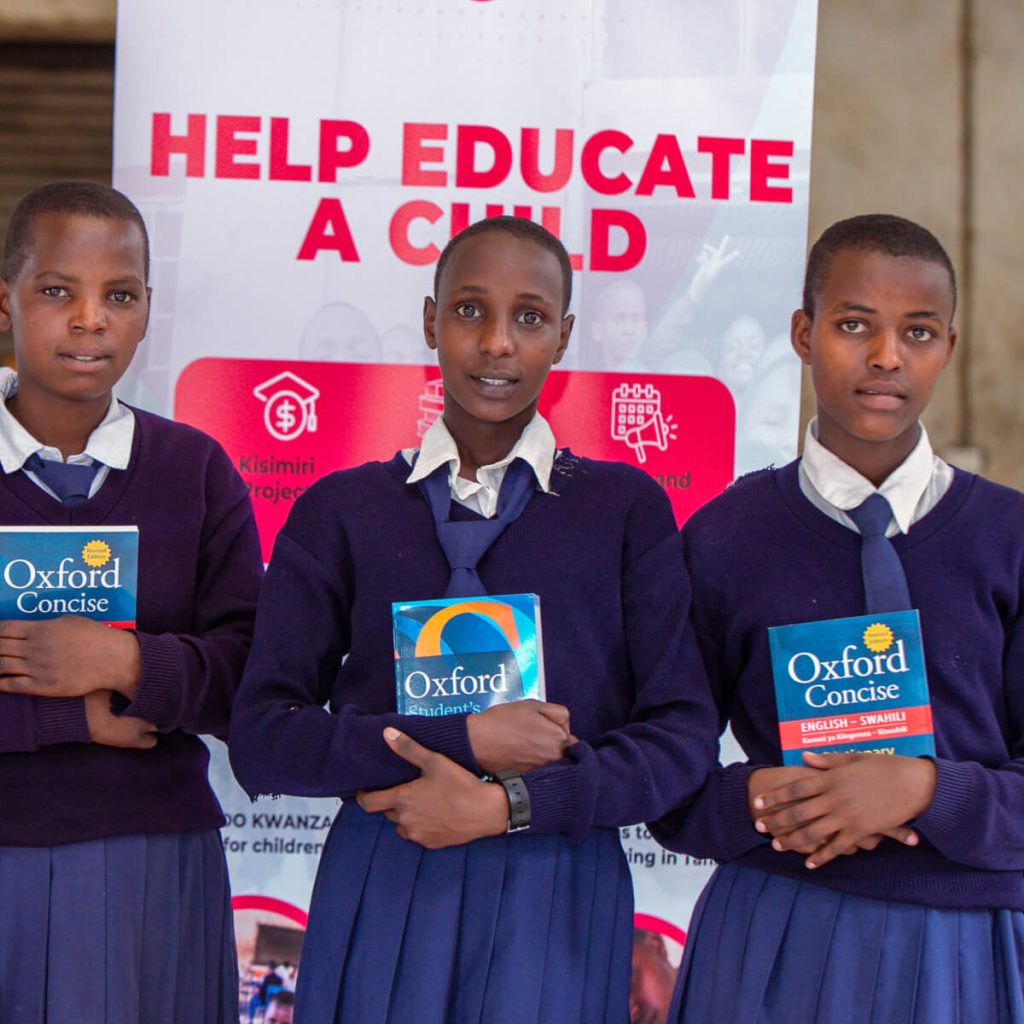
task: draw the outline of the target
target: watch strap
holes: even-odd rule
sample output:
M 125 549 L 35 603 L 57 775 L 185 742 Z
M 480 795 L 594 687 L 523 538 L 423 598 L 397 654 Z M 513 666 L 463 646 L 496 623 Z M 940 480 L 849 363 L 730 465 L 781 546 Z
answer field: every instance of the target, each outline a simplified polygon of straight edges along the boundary
M 531 804 L 529 792 L 522 775 L 514 770 L 505 770 L 497 773 L 496 780 L 505 790 L 509 805 L 509 819 L 507 829 L 507 833 L 517 832 L 529 828 L 531 821 Z

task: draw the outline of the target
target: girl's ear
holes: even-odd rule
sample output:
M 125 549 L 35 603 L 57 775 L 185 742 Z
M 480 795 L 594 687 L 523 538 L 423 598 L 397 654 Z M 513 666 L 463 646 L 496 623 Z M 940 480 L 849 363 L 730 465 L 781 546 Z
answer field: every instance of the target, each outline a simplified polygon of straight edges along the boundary
M 10 303 L 10 291 L 8 283 L 6 279 L 0 277 L 0 331 L 9 331 L 11 328 Z
M 559 343 L 552 361 L 552 365 L 559 363 L 564 356 L 575 321 L 574 315 L 568 314 L 563 317 L 560 327 L 560 338 Z
M 792 315 L 791 322 L 791 344 L 793 349 L 804 364 L 810 365 L 811 359 L 811 350 L 810 339 L 812 324 L 812 320 L 803 309 L 796 309 Z
M 432 350 L 436 350 L 437 346 L 437 342 L 435 333 L 436 311 L 436 304 L 433 298 L 428 296 L 424 298 L 423 315 L 423 326 L 424 334 L 427 346 Z

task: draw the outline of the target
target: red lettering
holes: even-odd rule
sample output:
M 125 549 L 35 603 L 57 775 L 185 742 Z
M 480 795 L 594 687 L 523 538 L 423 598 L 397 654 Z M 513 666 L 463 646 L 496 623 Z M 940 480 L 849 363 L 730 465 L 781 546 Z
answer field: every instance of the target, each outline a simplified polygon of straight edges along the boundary
M 297 260 L 313 260 L 320 251 L 336 251 L 343 262 L 359 262 L 359 256 L 350 232 L 342 205 L 338 198 L 326 198 L 321 200 L 297 256 Z
M 470 208 L 468 203 L 453 203 L 451 207 L 451 230 L 450 237 L 453 237 L 470 225 Z
M 356 122 L 345 120 L 321 120 L 320 125 L 319 182 L 336 182 L 338 169 L 357 166 L 365 159 L 369 151 L 369 136 L 365 128 Z M 347 148 L 339 150 L 338 142 L 346 138 L 349 144 Z
M 745 141 L 741 138 L 719 137 L 698 137 L 697 144 L 698 152 L 711 154 L 711 198 L 726 200 L 730 199 L 731 168 L 730 163 L 732 155 L 742 155 L 745 151 Z
M 643 196 L 652 195 L 654 188 L 660 186 L 673 187 L 679 197 L 694 198 L 695 194 L 678 141 L 673 135 L 660 134 L 656 136 L 636 190 L 636 195 Z
M 642 222 L 633 214 L 623 210 L 593 209 L 591 213 L 590 269 L 594 271 L 608 271 L 623 272 L 631 270 L 639 264 L 646 252 L 646 233 Z M 611 250 L 611 233 L 613 228 L 625 234 L 625 248 L 619 253 L 613 254 Z
M 235 157 L 256 155 L 257 149 L 257 140 L 253 138 L 238 138 L 239 133 L 259 133 L 261 125 L 261 118 L 253 116 L 219 115 L 216 119 L 216 132 L 215 177 L 233 179 L 258 179 L 260 174 L 259 165 L 254 163 L 238 163 Z
M 610 195 L 619 194 L 628 190 L 633 183 L 623 172 L 613 178 L 605 176 L 600 167 L 600 156 L 605 149 L 614 149 L 624 154 L 633 146 L 633 140 L 626 133 L 615 130 L 604 130 L 596 133 L 585 143 L 581 156 L 581 171 L 587 185 L 599 194 Z
M 310 165 L 292 164 L 288 163 L 289 119 L 271 117 L 270 125 L 269 172 L 267 177 L 271 180 L 312 181 L 312 169 Z
M 413 220 L 423 219 L 432 224 L 437 222 L 443 215 L 442 209 L 432 202 L 421 200 L 414 200 L 401 205 L 391 219 L 389 230 L 390 244 L 397 257 L 406 263 L 415 266 L 429 265 L 440 257 L 440 249 L 431 243 L 421 247 L 414 246 L 409 239 L 409 227 Z
M 549 174 L 542 174 L 539 167 L 540 130 L 536 128 L 523 128 L 521 134 L 521 149 L 520 162 L 523 181 L 531 189 L 538 192 L 553 192 L 564 188 L 570 179 L 572 167 L 574 132 L 570 129 L 557 129 L 555 133 L 555 143 L 554 166 Z
M 152 121 L 151 162 L 151 175 L 156 177 L 169 175 L 170 154 L 179 153 L 186 155 L 186 177 L 203 177 L 205 172 L 205 156 L 206 116 L 201 114 L 188 114 L 186 135 L 177 136 L 171 135 L 171 115 L 167 113 L 154 113 Z
M 403 125 L 402 185 L 407 186 L 443 187 L 447 185 L 447 172 L 443 170 L 425 170 L 422 165 L 426 162 L 437 163 L 444 159 L 444 148 L 440 146 L 427 146 L 426 142 L 447 140 L 448 127 L 442 124 L 408 123 Z
M 480 125 L 459 125 L 457 135 L 455 184 L 458 187 L 479 188 L 494 188 L 506 180 L 512 167 L 512 147 L 506 136 L 496 128 Z M 489 168 L 480 170 L 476 162 L 478 146 L 488 146 L 493 157 Z
M 790 167 L 788 163 L 772 162 L 772 157 L 793 157 L 794 145 L 791 141 L 751 140 L 750 199 L 754 201 L 792 203 L 792 188 L 783 186 L 773 186 L 767 183 L 771 180 L 789 180 Z

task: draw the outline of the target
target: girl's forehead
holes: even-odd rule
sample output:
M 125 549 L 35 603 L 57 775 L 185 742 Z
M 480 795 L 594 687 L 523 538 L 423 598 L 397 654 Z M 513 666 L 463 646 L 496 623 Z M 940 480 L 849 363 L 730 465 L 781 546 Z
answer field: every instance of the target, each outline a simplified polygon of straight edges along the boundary
M 892 256 L 884 253 L 854 249 L 846 249 L 836 252 L 825 269 L 818 304 L 827 309 L 842 303 L 886 302 L 918 309 L 923 301 L 929 308 L 938 307 L 948 315 L 952 315 L 953 295 L 952 284 L 947 269 L 941 264 L 915 256 Z
M 562 285 L 560 264 L 552 252 L 531 239 L 517 237 L 506 231 L 494 230 L 469 237 L 452 252 L 441 276 L 441 290 L 448 291 L 464 287 L 479 287 L 496 288 L 515 283 L 518 287 L 528 282 L 531 289 L 554 303 L 560 301 Z
M 94 264 L 96 260 L 132 265 L 136 263 L 145 264 L 144 241 L 141 231 L 134 222 L 114 217 L 102 217 L 80 214 L 45 212 L 35 216 L 28 233 L 26 264 L 32 264 L 35 270 L 56 269 L 68 263 L 83 263 Z

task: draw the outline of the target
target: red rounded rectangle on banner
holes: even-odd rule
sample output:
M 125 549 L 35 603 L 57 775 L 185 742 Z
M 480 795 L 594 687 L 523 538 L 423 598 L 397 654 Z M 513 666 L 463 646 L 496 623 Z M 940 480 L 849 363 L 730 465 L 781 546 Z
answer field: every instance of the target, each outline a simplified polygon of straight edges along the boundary
M 391 457 L 397 449 L 418 446 L 422 434 L 443 411 L 443 389 L 437 367 L 205 358 L 187 365 L 176 382 L 174 418 L 202 429 L 219 440 L 251 490 L 265 560 L 294 500 L 312 483 L 329 472 Z M 665 490 L 680 523 L 732 481 L 735 422 L 734 402 L 724 384 L 712 378 L 630 373 L 556 371 L 549 377 L 541 397 L 540 411 L 549 420 L 559 445 L 585 456 L 633 463 L 651 474 Z

